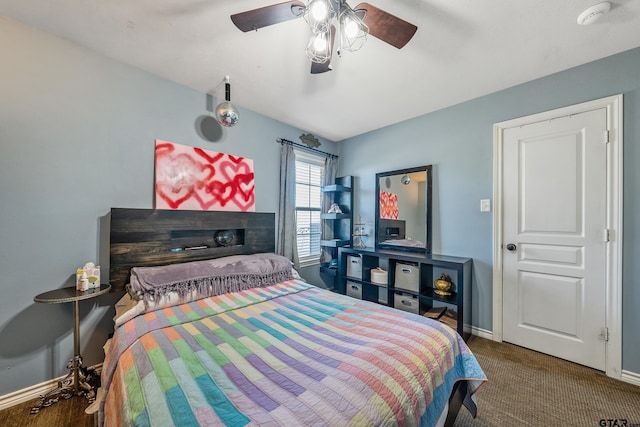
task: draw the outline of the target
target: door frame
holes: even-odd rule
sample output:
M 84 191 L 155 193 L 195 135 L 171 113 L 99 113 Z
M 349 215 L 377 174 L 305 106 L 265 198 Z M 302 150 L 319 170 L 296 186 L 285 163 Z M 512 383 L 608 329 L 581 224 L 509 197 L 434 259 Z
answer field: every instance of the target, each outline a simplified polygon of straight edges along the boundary
M 608 340 L 605 345 L 606 357 L 606 375 L 621 380 L 622 358 L 622 274 L 623 174 L 623 94 L 612 96 L 497 123 L 493 125 L 493 193 L 494 201 L 493 224 L 493 322 L 492 340 L 500 342 L 503 340 L 503 253 L 502 249 L 503 233 L 503 187 L 502 183 L 503 173 L 502 169 L 504 140 L 503 133 L 505 129 L 545 121 L 602 108 L 607 108 L 607 125 L 609 141 L 607 148 L 607 225 L 609 232 L 609 241 L 606 249 L 605 310 L 605 325 L 608 329 Z

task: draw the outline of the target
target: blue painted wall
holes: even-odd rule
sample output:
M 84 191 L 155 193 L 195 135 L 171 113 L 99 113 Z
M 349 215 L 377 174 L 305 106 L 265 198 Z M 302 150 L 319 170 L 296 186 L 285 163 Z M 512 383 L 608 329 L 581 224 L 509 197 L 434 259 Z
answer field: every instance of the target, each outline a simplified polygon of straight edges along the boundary
M 75 269 L 89 260 L 105 266 L 108 262 L 109 229 L 104 219 L 111 207 L 152 208 L 154 185 L 154 142 L 156 138 L 255 159 L 256 211 L 274 212 L 278 209 L 279 145 L 274 141 L 279 137 L 297 141 L 302 131 L 240 107 L 241 122 L 232 129 L 210 126 L 206 117 L 219 100 L 101 56 L 78 46 L 0 17 L 0 390 L 0 396 L 66 374 L 65 366 L 73 352 L 73 327 L 72 304 L 35 304 L 32 297 L 48 290 L 73 285 Z M 87 366 L 102 362 L 102 347 L 113 327 L 113 305 L 119 295 L 108 295 L 80 303 L 81 321 L 81 351 Z M 322 149 L 335 153 L 336 144 L 324 141 Z M 225 76 L 212 76 L 212 89 L 221 80 Z M 242 91 L 241 84 L 235 84 L 235 91 Z
M 623 314 L 623 369 L 640 374 L 640 264 L 636 261 L 640 255 L 640 174 L 637 167 L 640 162 L 640 49 L 635 49 L 429 114 L 340 142 L 340 174 L 356 175 L 356 212 L 373 225 L 374 212 L 375 173 L 433 163 L 434 186 L 433 191 L 433 252 L 474 258 L 473 326 L 492 331 L 492 214 L 479 212 L 480 199 L 493 199 L 493 123 L 622 93 L 624 97 L 624 137 Z

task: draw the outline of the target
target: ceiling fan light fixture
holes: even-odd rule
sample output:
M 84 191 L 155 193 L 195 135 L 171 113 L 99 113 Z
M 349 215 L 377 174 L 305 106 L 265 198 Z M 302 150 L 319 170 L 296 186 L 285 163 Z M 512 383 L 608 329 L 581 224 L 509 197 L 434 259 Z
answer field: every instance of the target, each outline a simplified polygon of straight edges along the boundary
M 303 17 L 308 24 L 312 32 L 313 33 L 317 33 L 328 29 L 332 18 L 335 14 L 331 0 L 311 0 L 305 9 Z
M 310 60 L 317 63 L 326 63 L 331 57 L 331 44 L 329 43 L 330 33 L 329 31 L 320 31 L 322 32 L 313 33 L 305 51 Z
M 332 70 L 331 62 L 334 50 L 339 55 L 344 51 L 357 51 L 364 45 L 369 35 L 382 41 L 398 49 L 402 49 L 414 36 L 418 28 L 409 22 L 366 2 L 361 3 L 353 8 L 348 4 L 348 0 L 290 0 L 231 15 L 231 19 L 238 29 L 246 33 L 250 31 L 302 17 L 309 25 L 313 39 L 305 49 L 307 56 L 312 60 L 310 74 L 320 74 Z
M 315 20 L 322 21 L 327 20 L 329 13 L 328 15 L 329 10 L 326 2 L 322 1 L 315 1 L 311 3 L 311 8 L 310 12 L 312 16 Z
M 341 7 L 339 18 L 338 18 L 340 26 L 340 51 L 347 51 L 354 52 L 360 49 L 366 41 L 369 30 L 368 26 L 363 21 L 358 14 L 345 3 L 343 3 Z

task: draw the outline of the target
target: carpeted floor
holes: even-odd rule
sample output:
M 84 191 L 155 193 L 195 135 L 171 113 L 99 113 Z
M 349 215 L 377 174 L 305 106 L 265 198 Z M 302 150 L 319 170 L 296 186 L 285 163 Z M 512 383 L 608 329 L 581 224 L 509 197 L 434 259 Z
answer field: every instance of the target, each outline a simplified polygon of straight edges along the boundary
M 604 373 L 506 343 L 499 343 L 472 336 L 469 345 L 489 379 L 477 392 L 479 412 L 475 421 L 463 407 L 455 423 L 455 427 L 474 426 L 608 426 L 640 426 L 640 387 L 609 378 Z
M 472 419 L 467 410 L 462 408 L 455 424 L 456 427 L 510 426 L 547 426 L 612 427 L 617 426 L 640 427 L 640 387 L 606 377 L 604 373 L 505 343 L 498 343 L 473 336 L 468 343 L 490 380 L 477 392 L 479 411 L 477 419 Z M 67 401 L 62 401 L 34 415 L 29 415 L 29 410 L 37 401 L 30 402 L 0 411 L 0 426 L 59 427 L 89 427 L 93 425 L 93 417 L 82 413 L 87 405 L 86 399 L 78 397 Z

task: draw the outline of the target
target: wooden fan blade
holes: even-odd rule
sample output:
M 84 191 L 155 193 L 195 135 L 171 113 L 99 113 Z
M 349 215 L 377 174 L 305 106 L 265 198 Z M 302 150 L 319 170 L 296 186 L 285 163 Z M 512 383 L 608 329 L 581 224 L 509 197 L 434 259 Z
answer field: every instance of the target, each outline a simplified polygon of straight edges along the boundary
M 289 1 L 231 15 L 231 19 L 238 29 L 245 32 L 280 23 L 300 17 L 305 6 L 302 2 L 296 0 Z
M 413 36 L 417 30 L 416 26 L 368 3 L 360 3 L 353 9 L 357 11 L 362 9 L 366 11 L 364 22 L 369 28 L 369 34 L 399 49 L 405 46 Z
M 321 63 L 311 62 L 311 74 L 318 74 L 333 70 L 332 69 L 331 64 L 331 56 L 325 63 Z M 333 49 L 336 31 L 335 27 L 331 25 L 331 31 L 330 50 L 332 56 L 333 53 Z

